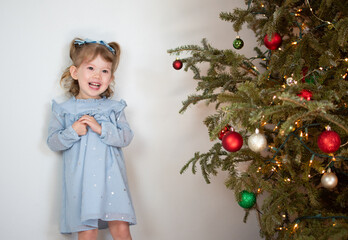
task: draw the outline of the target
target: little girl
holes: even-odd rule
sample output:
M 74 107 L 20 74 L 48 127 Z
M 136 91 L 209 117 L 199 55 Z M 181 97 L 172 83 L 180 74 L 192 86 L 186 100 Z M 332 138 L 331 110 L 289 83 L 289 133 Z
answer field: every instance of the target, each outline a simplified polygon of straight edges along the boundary
M 124 100 L 118 101 L 108 99 L 114 94 L 110 87 L 115 79 L 113 75 L 118 65 L 120 56 L 120 46 L 115 42 L 107 43 L 99 41 L 84 40 L 77 38 L 72 41 L 70 48 L 70 57 L 72 61 L 72 65 L 66 69 L 61 78 L 61 83 L 71 96 L 71 99 L 59 104 L 52 100 L 52 114 L 49 126 L 47 143 L 52 151 L 63 151 L 63 188 L 61 226 L 61 233 L 69 233 L 78 232 L 78 240 L 97 239 L 98 229 L 109 227 L 112 237 L 116 240 L 131 239 L 129 225 L 137 224 L 128 186 L 125 165 L 121 148 L 127 146 L 133 138 L 133 134 L 125 117 L 124 110 L 126 104 Z

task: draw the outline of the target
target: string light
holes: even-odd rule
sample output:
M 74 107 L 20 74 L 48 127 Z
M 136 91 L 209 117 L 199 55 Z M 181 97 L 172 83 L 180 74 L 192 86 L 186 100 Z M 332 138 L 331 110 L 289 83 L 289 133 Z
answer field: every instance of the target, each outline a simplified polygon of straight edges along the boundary
M 307 25 L 304 23 L 301 24 L 301 29 L 303 30 L 307 28 Z
M 324 20 L 315 15 L 311 6 L 310 5 L 309 0 L 306 0 L 306 4 L 308 5 L 311 12 L 314 17 L 315 17 L 322 22 L 326 23 L 327 24 L 329 29 L 335 28 L 334 26 L 331 22 L 327 21 Z
M 313 162 L 315 156 L 314 153 L 311 157 L 310 161 L 309 162 L 309 166 L 311 166 Z
M 287 182 L 291 182 L 291 179 L 289 178 L 285 178 L 284 181 Z
M 300 124 L 300 120 L 297 120 L 295 123 L 296 127 L 299 127 Z
M 308 127 L 311 127 L 321 125 L 318 123 L 315 124 L 311 124 L 302 126 L 302 123 L 300 128 L 294 129 L 294 127 L 290 126 L 288 132 L 292 131 L 287 137 L 284 142 L 285 143 L 281 144 L 279 148 L 275 148 L 274 146 L 270 145 L 269 146 L 270 150 L 275 151 L 273 158 L 266 160 L 269 162 L 277 163 L 275 160 L 280 150 L 283 149 L 285 144 L 291 136 L 293 136 L 298 139 L 301 143 L 308 151 L 312 153 L 311 161 L 308 162 L 309 166 L 312 164 L 315 156 L 326 157 L 330 158 L 330 163 L 325 168 L 321 168 L 325 170 L 317 170 L 320 171 L 324 175 L 325 171 L 334 160 L 333 161 L 334 156 L 333 154 L 325 155 L 319 154 L 310 149 L 300 138 L 295 132 L 299 131 L 304 128 L 306 132 L 306 136 L 308 136 Z M 348 160 L 348 158 L 341 156 L 336 156 L 335 159 L 338 158 L 346 160 Z M 280 125 L 280 121 L 276 126 Z M 283 180 L 286 182 L 286 179 Z M 283 163 L 285 164 L 284 160 Z M 285 130 L 280 131 L 281 132 Z M 273 128 L 276 129 L 278 128 Z M 347 143 L 348 145 L 348 140 Z
M 305 128 L 305 139 L 308 140 L 308 128 Z
M 342 79 L 345 79 L 347 77 L 348 73 L 345 73 L 342 77 Z
M 348 217 L 344 216 L 327 216 L 325 217 L 320 214 L 319 214 L 315 216 L 306 216 L 300 217 L 296 219 L 295 218 L 296 223 L 293 228 L 293 230 L 297 229 L 299 227 L 298 223 L 299 224 L 301 220 L 306 219 L 332 219 L 333 224 L 332 225 L 334 228 L 336 225 L 336 218 L 347 219 L 348 219 Z
M 294 228 L 293 226 L 293 230 L 294 232 L 297 228 L 298 229 L 299 226 L 298 223 L 295 223 Z

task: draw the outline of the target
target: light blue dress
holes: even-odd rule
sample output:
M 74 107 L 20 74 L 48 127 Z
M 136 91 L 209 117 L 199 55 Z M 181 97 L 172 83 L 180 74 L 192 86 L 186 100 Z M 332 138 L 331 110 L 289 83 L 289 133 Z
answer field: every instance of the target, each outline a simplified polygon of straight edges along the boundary
M 137 223 L 127 181 L 126 170 L 123 155 L 121 148 L 127 146 L 133 138 L 133 134 L 124 115 L 125 101 L 116 101 L 105 98 L 99 99 L 77 99 L 73 97 L 60 104 L 52 100 L 52 114 L 49 125 L 47 144 L 54 151 L 63 151 L 63 188 L 61 220 L 61 233 L 69 233 L 83 231 L 98 228 L 107 228 L 107 221 L 118 220 L 128 222 L 132 225 Z M 84 115 L 92 115 L 102 127 L 101 136 L 89 129 L 86 135 L 80 136 L 73 130 L 72 124 Z

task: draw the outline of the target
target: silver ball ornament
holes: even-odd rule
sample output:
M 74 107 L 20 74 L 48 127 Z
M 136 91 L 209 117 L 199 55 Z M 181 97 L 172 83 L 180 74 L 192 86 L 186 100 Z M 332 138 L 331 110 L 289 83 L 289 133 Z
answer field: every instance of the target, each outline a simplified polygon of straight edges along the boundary
M 251 150 L 255 152 L 260 152 L 266 148 L 267 146 L 267 142 L 266 138 L 263 134 L 259 133 L 259 131 L 260 130 L 256 129 L 255 133 L 250 136 L 248 140 L 248 145 Z
M 323 174 L 323 176 L 321 178 L 321 182 L 322 186 L 328 189 L 332 189 L 336 187 L 338 183 L 338 179 L 335 173 L 331 172 L 331 171 L 330 167 L 327 172 Z
M 297 82 L 297 81 L 292 78 L 293 77 L 288 77 L 286 80 L 286 82 L 288 86 L 292 86 L 298 83 Z

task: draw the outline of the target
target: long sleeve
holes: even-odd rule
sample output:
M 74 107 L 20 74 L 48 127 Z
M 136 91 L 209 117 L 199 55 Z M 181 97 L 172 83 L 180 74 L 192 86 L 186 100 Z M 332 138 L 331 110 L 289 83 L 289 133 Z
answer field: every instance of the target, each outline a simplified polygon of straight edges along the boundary
M 61 151 L 66 150 L 72 147 L 74 143 L 80 140 L 80 138 L 73 128 L 72 127 L 72 126 L 65 127 L 64 124 L 64 120 L 63 116 L 65 116 L 57 111 L 58 106 L 54 101 L 52 107 L 52 112 L 49 124 L 48 133 L 47 143 L 50 149 L 54 151 Z
M 116 147 L 124 147 L 130 144 L 130 143 L 133 138 L 133 133 L 127 121 L 123 109 L 119 112 L 114 114 L 110 117 L 111 121 L 109 122 L 102 122 L 101 124 L 102 128 L 102 132 L 100 136 L 102 142 L 103 142 L 108 145 L 110 145 Z

